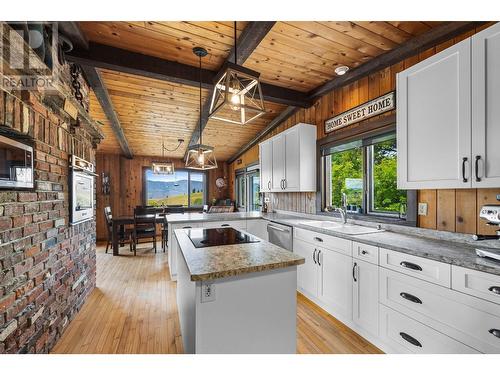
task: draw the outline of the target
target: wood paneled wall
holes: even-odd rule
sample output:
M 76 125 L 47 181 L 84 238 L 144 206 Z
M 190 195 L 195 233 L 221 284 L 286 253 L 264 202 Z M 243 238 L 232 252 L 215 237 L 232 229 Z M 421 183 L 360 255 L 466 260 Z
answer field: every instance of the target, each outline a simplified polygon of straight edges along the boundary
M 464 34 L 452 40 L 447 41 L 361 79 L 327 94 L 316 101 L 312 107 L 300 110 L 296 114 L 276 128 L 262 140 L 269 138 L 300 122 L 304 122 L 317 125 L 317 139 L 325 138 L 324 121 L 334 116 L 395 89 L 396 85 L 396 74 L 468 37 L 490 25 L 485 25 L 476 30 Z M 500 194 L 500 189 L 464 189 L 460 190 L 419 190 L 418 201 L 428 203 L 428 216 L 419 216 L 418 223 L 419 227 L 465 233 L 471 233 L 490 234 L 494 232 L 494 228 L 486 226 L 483 221 L 478 220 L 478 210 L 485 203 L 497 203 L 495 194 Z M 310 213 L 315 213 L 315 194 L 307 193 L 276 193 L 266 195 L 271 198 L 270 208 Z M 258 144 L 243 154 L 239 159 L 229 165 L 229 182 L 230 194 L 234 195 L 234 171 L 258 160 Z M 363 127 L 366 122 L 361 122 L 332 133 L 342 139 L 342 133 L 354 127 Z M 299 202 L 309 202 L 303 205 Z
M 107 234 L 105 220 L 103 212 L 104 207 L 109 206 L 111 207 L 113 215 L 117 216 L 124 215 L 132 215 L 135 207 L 143 204 L 143 168 L 151 166 L 151 162 L 162 160 L 157 157 L 137 156 L 132 159 L 128 159 L 116 154 L 106 154 L 100 153 L 96 155 L 96 171 L 99 175 L 96 186 L 97 190 L 97 239 L 102 240 L 107 239 Z M 215 184 L 215 180 L 220 177 L 228 179 L 228 170 L 227 163 L 219 163 L 219 169 L 207 171 L 208 203 L 214 198 L 219 199 L 223 199 L 228 197 L 228 188 L 218 189 Z M 109 173 L 111 193 L 105 196 L 102 192 L 101 176 L 103 172 Z M 174 164 L 176 168 L 184 168 L 184 160 L 174 160 Z

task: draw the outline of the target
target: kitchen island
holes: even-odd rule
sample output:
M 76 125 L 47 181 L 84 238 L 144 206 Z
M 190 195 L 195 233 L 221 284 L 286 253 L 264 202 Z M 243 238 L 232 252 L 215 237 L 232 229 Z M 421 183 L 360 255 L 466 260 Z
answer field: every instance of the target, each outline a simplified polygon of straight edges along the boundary
M 231 228 L 193 229 L 175 229 L 175 235 L 179 250 L 177 285 L 177 299 L 184 349 L 186 353 L 296 353 L 296 306 L 297 266 L 305 262 L 304 258 L 253 236 L 249 236 L 254 242 L 205 247 L 196 247 L 192 239 L 204 235 L 206 239 L 217 231 L 236 231 L 238 236 L 248 236 L 247 232 L 237 231 Z

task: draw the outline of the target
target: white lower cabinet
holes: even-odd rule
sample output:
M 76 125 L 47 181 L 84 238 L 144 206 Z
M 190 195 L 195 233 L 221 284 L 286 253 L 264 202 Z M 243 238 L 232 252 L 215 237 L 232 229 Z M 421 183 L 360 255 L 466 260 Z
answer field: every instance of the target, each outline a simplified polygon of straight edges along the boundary
M 168 248 L 167 252 L 170 275 L 172 280 L 177 280 L 177 275 L 178 257 L 181 256 L 180 251 L 177 240 L 174 233 L 175 229 L 185 229 L 198 228 L 200 224 L 188 223 L 182 223 L 178 224 L 170 224 L 168 227 Z
M 317 247 L 317 256 L 320 272 L 319 293 L 318 297 L 325 304 L 331 314 L 345 319 L 349 319 L 352 315 L 352 278 L 351 269 L 352 261 L 351 257 L 328 249 Z
M 351 290 L 352 286 L 351 275 L 351 258 L 340 253 L 316 246 L 301 240 L 295 238 L 293 247 L 295 253 L 305 258 L 305 264 L 298 267 L 297 276 L 297 280 L 298 290 L 309 298 L 318 303 L 331 314 L 342 319 L 350 319 L 352 312 L 352 295 Z
M 379 331 L 379 266 L 357 259 L 352 259 L 352 291 L 353 311 L 352 316 L 354 323 L 362 329 L 377 338 Z
M 315 256 L 317 251 L 314 245 L 308 243 L 297 239 L 295 239 L 293 243 L 293 252 L 305 258 L 305 263 L 297 267 L 297 286 L 299 291 L 310 297 L 317 297 L 318 291 L 318 267 Z
M 419 322 L 383 305 L 380 305 L 380 338 L 399 353 L 441 354 L 457 354 L 480 353 L 468 346 L 459 342 Z

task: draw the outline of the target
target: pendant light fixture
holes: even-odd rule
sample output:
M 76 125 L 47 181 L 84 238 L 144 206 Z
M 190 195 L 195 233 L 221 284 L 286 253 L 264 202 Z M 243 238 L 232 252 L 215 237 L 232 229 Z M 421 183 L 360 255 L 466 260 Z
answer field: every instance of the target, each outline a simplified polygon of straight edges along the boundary
M 154 174 L 161 174 L 168 175 L 173 174 L 175 173 L 175 169 L 173 161 L 162 161 L 160 162 L 152 162 L 152 167 L 151 167 Z M 165 157 L 164 151 L 172 152 L 176 151 L 184 141 L 183 139 L 178 139 L 178 146 L 171 150 L 166 148 L 163 139 L 162 142 L 162 156 L 163 160 Z
M 196 47 L 192 49 L 194 54 L 199 57 L 199 110 L 200 114 L 199 119 L 199 143 L 189 147 L 188 150 L 185 167 L 190 169 L 203 170 L 214 169 L 218 167 L 214 153 L 214 147 L 203 145 L 202 138 L 202 115 L 201 117 L 202 109 L 202 78 L 201 73 L 202 71 L 201 58 L 207 55 L 207 51 L 201 47 Z
M 237 64 L 237 23 L 234 21 L 234 63 L 226 62 L 215 80 L 216 83 L 212 95 L 209 113 L 209 118 L 242 125 L 246 124 L 265 114 L 265 110 L 259 77 L 260 73 L 254 71 L 243 67 Z

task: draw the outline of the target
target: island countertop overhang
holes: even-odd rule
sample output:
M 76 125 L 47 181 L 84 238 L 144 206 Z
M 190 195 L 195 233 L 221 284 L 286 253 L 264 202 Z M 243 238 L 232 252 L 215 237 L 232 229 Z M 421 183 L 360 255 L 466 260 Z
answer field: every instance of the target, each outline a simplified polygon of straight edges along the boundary
M 204 281 L 232 277 L 245 274 L 254 273 L 279 269 L 295 266 L 305 263 L 305 259 L 289 251 L 283 249 L 264 240 L 256 243 L 251 243 L 232 245 L 217 246 L 202 248 L 195 248 L 188 236 L 189 229 L 176 229 L 174 232 L 178 242 L 180 251 L 185 261 L 190 274 L 191 281 Z

